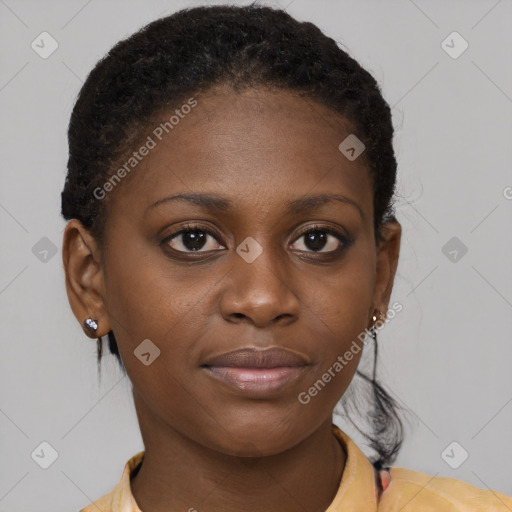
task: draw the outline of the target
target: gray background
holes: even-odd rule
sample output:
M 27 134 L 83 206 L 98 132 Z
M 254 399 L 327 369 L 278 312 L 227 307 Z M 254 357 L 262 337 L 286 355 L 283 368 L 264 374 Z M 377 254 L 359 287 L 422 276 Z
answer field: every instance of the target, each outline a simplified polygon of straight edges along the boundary
M 458 1 L 330 1 L 284 0 L 278 4 L 299 19 L 313 21 L 375 76 L 393 110 L 399 171 L 397 213 L 404 230 L 400 262 L 392 299 L 403 303 L 404 310 L 380 332 L 382 378 L 400 402 L 412 411 L 405 444 L 396 465 L 435 475 L 463 479 L 477 486 L 512 494 L 512 371 L 512 314 L 512 175 L 511 171 L 512 99 L 512 2 L 504 0 Z M 112 355 L 104 358 L 102 382 L 98 383 L 94 341 L 87 339 L 70 311 L 65 292 L 60 251 L 64 223 L 58 214 L 67 161 L 66 129 L 73 103 L 87 73 L 111 46 L 146 23 L 182 7 L 200 4 L 192 1 L 44 1 L 0 0 L 0 29 L 2 64 L 0 71 L 1 139 L 0 221 L 2 236 L 0 291 L 1 322 L 0 393 L 0 511 L 74 511 L 113 489 L 128 458 L 143 448 L 130 393 L 130 381 L 122 376 Z M 30 46 L 42 31 L 48 31 L 60 46 L 48 59 L 42 59 Z M 440 43 L 455 30 L 469 43 L 469 48 L 455 60 L 446 53 Z M 58 459 L 45 471 L 30 456 L 44 440 L 58 452 Z M 440 454 L 454 440 L 470 455 L 456 470 L 448 465 Z M 457 446 L 451 460 L 462 457 Z M 447 252 L 457 249 L 456 262 Z M 455 236 L 455 246 L 443 247 Z M 461 257 L 462 243 L 468 252 Z

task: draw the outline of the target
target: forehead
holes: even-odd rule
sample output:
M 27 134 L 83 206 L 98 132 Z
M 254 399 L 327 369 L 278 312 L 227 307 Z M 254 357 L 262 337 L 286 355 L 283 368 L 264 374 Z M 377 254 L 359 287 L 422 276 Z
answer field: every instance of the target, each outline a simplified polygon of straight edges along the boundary
M 193 97 L 197 103 L 193 108 L 162 111 L 155 115 L 147 130 L 155 146 L 138 163 L 118 196 L 120 201 L 147 206 L 167 195 L 179 193 L 212 193 L 232 199 L 231 203 L 236 206 L 239 199 L 247 208 L 250 204 L 259 208 L 281 205 L 285 199 L 307 194 L 326 193 L 341 193 L 367 206 L 373 199 L 371 181 L 364 155 L 351 162 L 338 148 L 341 142 L 352 133 L 353 128 L 347 120 L 323 105 L 290 91 L 254 89 L 237 92 L 226 86 L 220 86 Z

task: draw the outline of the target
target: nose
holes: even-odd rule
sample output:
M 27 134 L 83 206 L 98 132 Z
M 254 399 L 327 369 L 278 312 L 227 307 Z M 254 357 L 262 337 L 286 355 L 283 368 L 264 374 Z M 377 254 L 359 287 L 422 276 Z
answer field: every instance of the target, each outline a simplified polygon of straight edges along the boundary
M 287 325 L 297 320 L 300 308 L 300 302 L 297 296 L 292 282 L 293 272 L 286 268 L 285 263 L 280 261 L 275 253 L 269 250 L 264 250 L 256 260 L 250 263 L 246 261 L 237 254 L 232 255 L 234 259 L 233 266 L 225 279 L 224 290 L 220 305 L 223 318 L 227 321 L 234 323 L 250 323 L 257 327 L 263 327 L 278 323 Z

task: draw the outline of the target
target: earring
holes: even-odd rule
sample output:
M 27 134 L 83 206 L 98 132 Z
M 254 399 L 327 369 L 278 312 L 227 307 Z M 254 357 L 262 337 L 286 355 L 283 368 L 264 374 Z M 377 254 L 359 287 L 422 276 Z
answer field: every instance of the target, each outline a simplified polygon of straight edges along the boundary
M 372 377 L 372 381 L 374 388 L 373 387 L 375 393 L 376 389 L 376 377 L 377 365 L 378 345 L 376 323 L 378 319 L 386 318 L 386 315 L 376 308 L 374 311 L 372 318 L 372 327 L 370 328 L 370 332 L 374 342 L 374 361 Z
M 90 317 L 88 317 L 88 318 L 84 320 L 83 325 L 90 331 L 94 333 L 97 331 L 98 327 L 98 321 L 97 319 L 93 319 Z
M 375 327 L 375 324 L 377 320 L 382 318 L 385 315 L 379 309 L 375 309 L 372 317 L 373 327 Z M 376 314 L 377 312 L 377 316 Z
M 385 314 L 380 311 L 377 307 L 374 311 L 372 318 L 372 326 L 370 327 L 370 331 L 371 335 L 375 342 L 377 341 L 377 331 L 375 323 L 376 324 L 377 320 L 381 319 L 384 317 L 385 319 Z
M 83 325 L 87 329 L 92 333 L 96 334 L 98 327 L 98 320 L 89 317 L 84 320 Z M 102 337 L 97 337 L 97 355 L 98 367 L 100 370 L 100 363 L 102 355 Z

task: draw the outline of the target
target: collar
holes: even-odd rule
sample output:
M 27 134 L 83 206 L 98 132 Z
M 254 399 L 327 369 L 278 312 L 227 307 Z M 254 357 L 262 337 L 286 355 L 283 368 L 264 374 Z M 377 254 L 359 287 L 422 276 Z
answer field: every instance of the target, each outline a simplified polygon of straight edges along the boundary
M 333 432 L 346 452 L 346 462 L 341 481 L 337 492 L 326 512 L 339 512 L 346 510 L 353 512 L 377 512 L 375 473 L 373 466 L 352 440 L 333 423 Z M 124 512 L 142 512 L 138 506 L 132 494 L 130 482 L 131 478 L 139 468 L 143 460 L 145 451 L 141 451 L 130 458 L 125 465 L 121 479 L 112 492 L 102 498 L 96 503 L 85 508 L 80 512 L 93 512 L 98 510 L 98 505 L 102 506 L 101 510 L 105 512 L 109 511 Z

